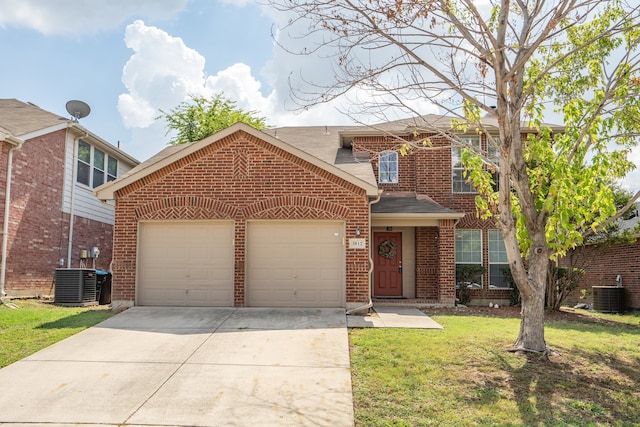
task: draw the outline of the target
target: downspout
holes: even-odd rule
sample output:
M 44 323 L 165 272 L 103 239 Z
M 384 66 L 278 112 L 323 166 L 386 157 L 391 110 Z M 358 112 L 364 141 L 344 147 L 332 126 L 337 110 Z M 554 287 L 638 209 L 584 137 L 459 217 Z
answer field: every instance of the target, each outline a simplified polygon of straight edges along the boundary
M 346 315 L 350 315 L 362 312 L 367 311 L 373 306 L 372 295 L 372 275 L 374 267 L 374 262 L 371 249 L 372 236 L 371 229 L 371 205 L 372 205 L 380 201 L 382 193 L 380 190 L 377 195 L 376 199 L 369 202 L 369 234 L 368 232 L 369 244 L 368 246 L 369 250 L 369 259 L 370 267 L 368 271 L 368 275 L 369 285 L 368 287 L 369 301 L 367 304 L 355 308 L 346 312 Z
M 70 211 L 69 232 L 68 241 L 67 264 L 67 268 L 71 268 L 72 256 L 74 224 L 74 210 L 75 198 L 77 166 L 78 142 L 81 138 L 86 138 L 90 135 L 85 131 L 84 135 L 79 136 L 74 139 L 72 150 L 73 150 L 72 161 L 71 191 L 70 200 Z
M 10 204 L 11 200 L 10 196 L 12 179 L 12 166 L 13 152 L 22 147 L 24 141 L 18 138 L 11 136 L 7 136 L 4 140 L 14 145 L 8 150 L 6 183 L 3 225 L 2 246 L 2 258 L 0 266 L 0 297 L 3 297 L 7 295 L 5 291 L 6 271 L 7 256 L 8 236 L 10 209 Z

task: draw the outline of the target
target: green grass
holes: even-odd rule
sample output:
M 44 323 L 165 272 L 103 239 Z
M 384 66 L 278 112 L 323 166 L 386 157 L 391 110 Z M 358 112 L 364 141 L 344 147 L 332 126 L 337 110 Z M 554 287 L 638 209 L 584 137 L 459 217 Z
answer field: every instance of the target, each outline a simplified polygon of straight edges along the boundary
M 6 366 L 56 342 L 81 331 L 110 317 L 114 313 L 107 307 L 61 307 L 48 303 L 32 300 L 15 300 L 11 303 L 19 308 L 10 308 L 6 305 L 0 305 L 0 368 Z
M 445 330 L 383 329 L 355 329 L 350 331 L 352 373 L 356 422 L 359 426 L 640 426 L 640 317 L 631 315 L 621 316 L 599 316 L 595 319 L 575 314 L 572 318 L 547 322 L 546 335 L 547 344 L 559 353 L 548 361 L 534 360 L 508 352 L 518 333 L 519 319 L 468 315 L 441 314 L 433 317 Z

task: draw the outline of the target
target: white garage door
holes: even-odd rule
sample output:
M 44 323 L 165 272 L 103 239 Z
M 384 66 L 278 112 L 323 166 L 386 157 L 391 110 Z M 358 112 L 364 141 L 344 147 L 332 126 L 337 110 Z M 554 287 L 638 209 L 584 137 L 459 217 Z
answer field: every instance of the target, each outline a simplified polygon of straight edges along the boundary
M 247 272 L 246 301 L 248 306 L 279 307 L 344 307 L 344 284 L 345 278 L 344 267 L 343 222 L 326 222 L 304 221 L 290 222 L 250 222 L 247 227 Z
M 188 222 L 153 222 L 140 224 L 137 300 L 139 305 L 188 306 L 233 306 L 233 263 L 234 259 L 233 242 L 233 222 L 225 221 L 192 221 Z

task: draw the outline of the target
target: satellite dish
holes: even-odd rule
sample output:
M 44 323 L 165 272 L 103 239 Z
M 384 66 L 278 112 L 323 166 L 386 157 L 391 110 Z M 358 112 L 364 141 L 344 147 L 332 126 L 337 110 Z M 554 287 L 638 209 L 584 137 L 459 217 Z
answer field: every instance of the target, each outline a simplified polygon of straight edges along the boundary
M 91 111 L 89 105 L 82 101 L 76 100 L 71 100 L 66 103 L 66 109 L 69 114 L 73 117 L 73 121 L 77 123 L 80 119 L 89 115 Z

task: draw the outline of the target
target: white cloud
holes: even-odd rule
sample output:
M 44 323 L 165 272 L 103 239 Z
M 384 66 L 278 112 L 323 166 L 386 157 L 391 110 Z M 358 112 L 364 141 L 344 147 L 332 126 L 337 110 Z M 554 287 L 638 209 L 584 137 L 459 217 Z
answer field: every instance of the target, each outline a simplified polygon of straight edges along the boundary
M 0 27 L 21 27 L 33 29 L 46 35 L 67 35 L 76 36 L 83 33 L 92 33 L 106 30 L 116 27 L 133 16 L 142 16 L 154 19 L 165 18 L 173 15 L 184 9 L 189 0 L 111 0 L 107 1 L 97 0 L 0 0 Z
M 206 94 L 210 95 L 224 92 L 225 97 L 237 102 L 239 107 L 246 109 L 259 111 L 263 115 L 274 114 L 273 97 L 276 95 L 273 92 L 266 97 L 262 94 L 261 89 L 262 85 L 260 81 L 256 80 L 252 74 L 251 69 L 248 65 L 241 63 L 237 63 L 224 70 L 218 72 L 215 76 L 211 76 L 206 79 L 205 88 Z
M 274 88 L 264 95 L 262 83 L 253 75 L 250 67 L 240 62 L 207 77 L 205 71 L 205 58 L 196 51 L 186 46 L 181 38 L 172 36 L 160 29 L 138 20 L 126 27 L 125 44 L 134 51 L 123 69 L 122 80 L 128 92 L 119 96 L 118 109 L 126 127 L 132 129 L 132 140 L 128 149 L 136 157 L 144 160 L 164 147 L 167 139 L 164 135 L 164 123 L 155 120 L 161 110 L 169 110 L 188 98 L 190 94 L 208 96 L 223 92 L 226 97 L 236 101 L 239 108 L 258 111 L 260 115 L 266 117 L 269 125 L 284 126 L 311 124 L 336 124 L 346 122 L 345 117 L 336 110 L 335 103 L 319 105 L 312 109 L 295 111 L 287 109 L 283 100 L 289 96 L 289 88 L 287 84 L 287 73 L 282 74 L 282 69 L 276 67 L 268 78 Z
M 249 66 L 243 63 L 237 63 L 208 76 L 205 70 L 205 58 L 196 51 L 185 44 L 181 38 L 172 36 L 158 28 L 137 21 L 127 27 L 125 34 L 126 45 L 134 51 L 123 70 L 122 80 L 128 92 L 120 95 L 118 107 L 125 126 L 133 130 L 129 151 L 140 159 L 145 159 L 163 148 L 168 138 L 164 136 L 164 123 L 156 120 L 159 109 L 169 110 L 188 98 L 190 94 L 208 96 L 223 92 L 226 97 L 237 102 L 238 107 L 247 110 L 254 110 L 267 119 L 267 123 L 273 126 L 328 125 L 350 124 L 354 122 L 342 112 L 354 109 L 348 100 L 370 100 L 374 95 L 362 89 L 356 89 L 349 92 L 349 97 L 304 108 L 292 101 L 290 82 L 301 83 L 301 77 L 319 85 L 328 84 L 333 75 L 330 63 L 321 57 L 291 55 L 278 48 L 274 48 L 272 59 L 260 72 L 259 78 Z M 422 100 L 416 102 L 415 109 L 424 112 L 436 112 L 431 104 Z M 367 116 L 361 119 L 370 123 L 379 121 Z
M 121 94 L 118 99 L 118 109 L 121 115 L 126 128 L 141 127 L 143 128 L 152 123 L 157 114 L 157 110 L 150 106 L 146 100 L 139 97 L 135 97 L 130 94 Z
M 198 94 L 203 91 L 205 78 L 204 71 L 205 59 L 196 51 L 186 46 L 180 38 L 176 38 L 155 27 L 147 26 L 139 20 L 127 26 L 125 33 L 125 44 L 135 51 L 123 69 L 122 82 L 130 93 L 120 95 L 118 106 L 126 127 L 147 127 L 153 123 L 159 109 L 171 109 L 187 98 L 189 94 Z

